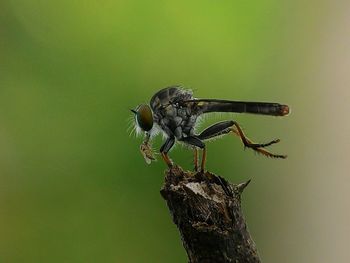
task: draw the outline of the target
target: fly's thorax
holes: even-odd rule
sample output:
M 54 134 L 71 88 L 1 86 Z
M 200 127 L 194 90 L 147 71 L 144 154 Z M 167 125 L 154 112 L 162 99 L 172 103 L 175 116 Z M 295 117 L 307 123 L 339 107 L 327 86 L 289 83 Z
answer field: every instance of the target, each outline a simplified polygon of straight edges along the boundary
M 174 136 L 179 139 L 185 136 L 193 135 L 194 131 L 194 126 L 196 122 L 197 115 L 192 108 L 192 104 L 182 103 L 185 101 L 192 99 L 192 92 L 181 89 L 177 87 L 173 87 L 162 90 L 155 94 L 151 100 L 150 104 L 153 110 L 154 114 L 154 120 L 160 127 L 164 132 L 170 136 Z
M 190 90 L 184 89 L 180 86 L 172 86 L 163 89 L 157 92 L 151 99 L 150 104 L 153 110 L 156 111 L 156 109 L 158 109 L 170 104 L 174 104 L 179 102 L 181 103 L 182 101 L 191 100 L 193 97 L 193 92 Z
M 198 116 L 195 114 L 190 116 L 189 116 L 186 121 L 187 122 L 184 122 L 182 126 L 183 126 L 183 132 L 188 135 L 192 135 L 194 134 L 194 130 L 197 120 Z

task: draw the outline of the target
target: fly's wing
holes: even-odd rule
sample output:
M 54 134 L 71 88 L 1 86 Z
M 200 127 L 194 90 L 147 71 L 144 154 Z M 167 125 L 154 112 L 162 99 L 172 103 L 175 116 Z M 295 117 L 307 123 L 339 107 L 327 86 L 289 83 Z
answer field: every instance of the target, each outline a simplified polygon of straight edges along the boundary
M 214 112 L 224 112 L 247 113 L 276 116 L 286 116 L 289 112 L 289 106 L 277 103 L 261 102 L 253 102 L 231 101 L 227 100 L 207 99 L 192 99 L 194 100 L 189 100 L 182 102 L 192 108 L 194 112 L 198 114 Z

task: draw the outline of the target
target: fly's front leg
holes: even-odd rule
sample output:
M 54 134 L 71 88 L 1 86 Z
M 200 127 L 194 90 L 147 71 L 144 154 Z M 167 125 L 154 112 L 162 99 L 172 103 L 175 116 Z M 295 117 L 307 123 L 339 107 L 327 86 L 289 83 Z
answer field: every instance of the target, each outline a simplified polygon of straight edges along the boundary
M 168 153 L 173 146 L 175 142 L 175 137 L 169 137 L 162 146 L 160 150 L 161 155 L 163 159 L 169 168 L 171 168 L 173 165 L 173 163 L 171 159 L 169 158 Z

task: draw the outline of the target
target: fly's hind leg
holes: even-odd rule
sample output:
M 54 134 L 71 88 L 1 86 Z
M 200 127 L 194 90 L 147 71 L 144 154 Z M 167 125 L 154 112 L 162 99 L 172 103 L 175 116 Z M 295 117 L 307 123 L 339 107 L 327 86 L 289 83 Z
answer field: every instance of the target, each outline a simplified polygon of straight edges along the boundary
M 262 154 L 268 157 L 279 158 L 286 158 L 286 156 L 284 155 L 279 155 L 273 154 L 263 148 L 279 142 L 280 140 L 278 139 L 262 144 L 253 143 L 250 139 L 246 137 L 238 123 L 234 121 L 224 121 L 215 124 L 211 126 L 206 129 L 197 137 L 201 139 L 201 140 L 205 140 L 213 138 L 227 134 L 231 132 L 235 134 L 240 137 L 245 147 L 250 148 L 257 152 Z
M 265 149 L 263 148 L 279 142 L 281 141 L 278 139 L 276 139 L 264 144 L 259 144 L 253 143 L 250 139 L 246 137 L 241 128 L 237 122 L 233 121 L 233 126 L 235 127 L 231 127 L 231 132 L 232 132 L 240 137 L 245 147 L 250 148 L 257 152 L 262 154 L 268 157 L 276 158 L 280 158 L 284 159 L 288 157 L 285 155 L 280 155 L 271 153 Z M 236 129 L 233 128 L 236 127 Z

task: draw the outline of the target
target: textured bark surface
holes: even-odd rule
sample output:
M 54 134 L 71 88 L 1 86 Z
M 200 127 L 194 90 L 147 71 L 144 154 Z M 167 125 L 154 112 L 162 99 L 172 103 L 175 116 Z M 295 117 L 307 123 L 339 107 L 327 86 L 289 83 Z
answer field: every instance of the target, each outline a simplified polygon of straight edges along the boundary
M 166 201 L 172 216 L 174 222 L 177 226 L 180 232 L 184 247 L 185 247 L 190 263 L 218 263 L 222 262 L 247 263 L 253 263 L 261 262 L 254 242 L 249 233 L 247 227 L 241 208 L 241 194 L 250 181 L 236 185 L 228 183 L 225 179 L 208 172 L 204 173 L 196 173 L 187 171 L 183 171 L 180 167 L 175 166 L 166 172 L 165 182 L 161 191 L 162 196 Z

